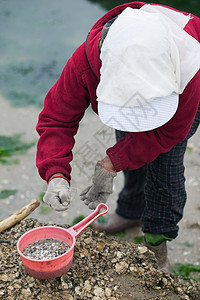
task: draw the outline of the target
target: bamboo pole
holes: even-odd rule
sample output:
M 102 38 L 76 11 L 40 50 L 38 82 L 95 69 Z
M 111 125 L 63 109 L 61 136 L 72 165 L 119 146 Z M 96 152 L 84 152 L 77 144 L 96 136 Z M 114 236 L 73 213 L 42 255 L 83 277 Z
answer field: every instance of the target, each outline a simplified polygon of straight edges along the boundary
M 30 203 L 28 204 L 18 211 L 4 220 L 0 222 L 0 233 L 16 224 L 26 217 L 31 213 L 40 205 L 40 201 L 36 199 L 35 199 Z

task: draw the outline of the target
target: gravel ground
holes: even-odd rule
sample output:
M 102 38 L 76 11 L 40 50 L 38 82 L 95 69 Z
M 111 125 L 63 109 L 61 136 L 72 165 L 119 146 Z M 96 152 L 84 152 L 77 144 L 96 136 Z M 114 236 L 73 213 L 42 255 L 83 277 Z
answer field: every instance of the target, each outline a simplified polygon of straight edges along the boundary
M 68 300 L 76 300 L 85 299 L 102 300 L 106 299 L 113 300 L 135 299 L 146 300 L 158 300 L 199 299 L 200 288 L 196 281 L 180 278 L 182 277 L 158 272 L 155 258 L 152 252 L 148 251 L 146 247 L 124 241 L 120 241 L 113 237 L 108 237 L 103 233 L 99 233 L 92 229 L 88 228 L 77 238 L 75 246 L 72 267 L 68 272 L 57 278 L 42 280 L 31 277 L 26 273 L 16 248 L 16 243 L 19 237 L 25 232 L 33 228 L 47 225 L 31 218 L 22 221 L 2 234 L 2 238 L 13 241 L 12 245 L 0 243 L 0 299 L 13 300 L 35 299 L 44 300 L 50 299 L 57 300 L 63 299 Z
M 79 194 L 90 182 L 96 160 L 104 156 L 106 148 L 114 143 L 114 136 L 113 131 L 106 129 L 92 112 L 88 110 L 80 125 L 79 131 L 76 137 L 76 145 L 74 149 L 74 160 L 72 164 L 72 186 L 75 192 L 74 197 L 70 209 L 66 212 L 59 213 L 54 211 L 44 214 L 43 204 L 33 212 L 30 216 L 41 222 L 60 224 L 71 224 L 75 217 L 82 215 L 88 215 L 91 211 L 79 200 Z M 188 195 L 188 200 L 185 209 L 184 217 L 180 223 L 179 237 L 174 241 L 169 243 L 169 255 L 172 265 L 176 262 L 200 265 L 200 205 L 199 201 L 200 185 L 200 130 L 196 134 L 190 141 L 189 145 L 190 149 L 187 151 L 185 159 L 186 171 L 186 184 Z M 36 146 L 28 150 L 26 154 L 17 156 L 21 162 L 17 165 L 1 165 L 0 190 L 7 189 L 18 189 L 17 194 L 8 198 L 0 200 L 0 220 L 4 219 L 30 202 L 35 198 L 39 198 L 39 194 L 45 190 L 45 184 L 38 174 L 35 164 L 35 160 Z M 12 108 L 5 99 L 0 98 L 1 112 L 2 110 L 0 122 L 1 135 L 12 135 L 16 133 L 24 133 L 23 140 L 28 142 L 37 141 L 38 137 L 35 131 L 38 115 L 40 110 L 34 107 Z M 108 201 L 110 212 L 113 212 L 116 206 L 117 195 L 122 187 L 123 181 L 123 177 L 120 172 L 115 181 L 114 192 Z M 141 230 L 139 228 L 126 231 L 125 239 L 132 243 L 134 237 L 141 235 Z

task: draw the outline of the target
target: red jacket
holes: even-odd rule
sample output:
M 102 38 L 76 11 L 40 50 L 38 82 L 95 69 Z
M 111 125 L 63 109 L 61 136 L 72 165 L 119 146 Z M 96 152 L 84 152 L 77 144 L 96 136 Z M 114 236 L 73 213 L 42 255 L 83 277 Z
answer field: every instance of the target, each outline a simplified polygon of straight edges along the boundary
M 71 170 L 70 163 L 72 160 L 72 149 L 74 145 L 74 136 L 78 129 L 79 123 L 90 103 L 94 112 L 98 114 L 96 95 L 96 89 L 99 82 L 101 62 L 99 55 L 98 45 L 102 30 L 103 25 L 123 11 L 127 6 L 137 9 L 147 3 L 139 2 L 134 2 L 121 5 L 113 9 L 104 15 L 91 29 L 87 43 L 87 49 L 88 63 L 85 52 L 85 43 L 82 44 L 74 53 L 65 66 L 59 79 L 50 90 L 45 98 L 44 107 L 39 116 L 39 120 L 36 129 L 40 136 L 38 144 L 36 163 L 41 177 L 46 181 L 55 173 L 63 173 L 70 181 L 70 174 Z M 145 164 L 154 160 L 161 153 L 168 152 L 175 144 L 180 142 L 187 136 L 197 111 L 200 99 L 200 71 L 199 71 L 188 84 L 179 98 L 179 104 L 178 109 L 172 119 L 161 127 L 147 132 L 131 133 L 107 150 L 107 154 L 111 160 L 116 171 L 137 169 Z M 184 30 L 200 42 L 200 19 L 193 15 Z

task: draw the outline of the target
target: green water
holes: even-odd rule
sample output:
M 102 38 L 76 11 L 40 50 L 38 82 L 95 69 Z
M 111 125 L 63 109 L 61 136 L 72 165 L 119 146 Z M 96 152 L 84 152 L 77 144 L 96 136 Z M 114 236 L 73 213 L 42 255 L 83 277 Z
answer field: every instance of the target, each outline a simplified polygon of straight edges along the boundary
M 42 106 L 45 95 L 58 78 L 66 62 L 74 51 L 85 39 L 89 30 L 97 20 L 108 10 L 122 3 L 131 1 L 107 0 L 61 0 L 57 1 L 53 0 L 0 0 L 0 95 L 4 96 L 14 105 L 19 106 L 32 105 Z M 155 3 L 165 4 L 173 7 L 200 15 L 200 0 L 160 0 Z
M 0 94 L 10 101 L 14 105 L 22 106 L 32 104 L 42 106 L 45 95 L 57 79 L 66 62 L 73 52 L 85 39 L 89 30 L 96 20 L 105 13 L 105 9 L 101 8 L 98 4 L 93 4 L 85 0 L 61 0 L 57 1 L 53 0 L 0 0 Z

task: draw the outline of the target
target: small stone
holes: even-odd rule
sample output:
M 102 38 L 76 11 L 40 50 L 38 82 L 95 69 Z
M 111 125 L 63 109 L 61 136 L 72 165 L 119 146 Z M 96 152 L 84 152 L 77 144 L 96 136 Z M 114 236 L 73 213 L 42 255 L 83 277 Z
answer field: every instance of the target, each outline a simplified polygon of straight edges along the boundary
M 67 283 L 63 282 L 62 283 L 62 287 L 65 291 L 66 290 L 69 288 Z
M 159 290 L 162 288 L 159 286 L 155 286 L 154 289 Z
M 96 247 L 98 250 L 98 251 L 102 252 L 105 246 L 105 244 L 103 243 L 98 243 L 96 246 Z
M 91 286 L 88 280 L 86 280 L 84 286 L 84 287 L 87 293 L 88 292 L 91 290 Z
M 131 266 L 130 269 L 131 272 L 135 273 L 139 270 L 134 266 Z
M 105 289 L 105 295 L 106 297 L 110 297 L 111 295 L 111 289 L 107 287 Z
M 87 244 L 91 244 L 93 242 L 92 238 L 87 238 L 83 241 Z
M 69 300 L 73 300 L 75 298 L 71 297 L 73 296 L 71 295 L 67 292 L 63 292 L 62 295 L 63 296 L 65 297 L 61 299 Z M 57 299 L 57 298 L 56 297 L 56 299 Z
M 0 280 L 5 281 L 13 281 L 15 278 L 15 274 L 0 274 Z
M 82 294 L 81 293 L 81 287 L 79 286 L 78 285 L 75 289 L 75 293 L 78 295 Z
M 138 246 L 138 249 L 141 254 L 143 254 L 147 252 L 148 250 L 149 249 L 145 246 Z
M 179 294 L 182 294 L 183 292 L 181 288 L 180 287 L 176 287 L 178 288 L 176 289 Z
M 163 277 L 162 280 L 162 281 L 165 287 L 168 283 L 167 279 Z
M 94 292 L 95 296 L 104 297 L 105 296 L 104 289 L 99 287 L 98 287 L 94 289 Z
M 123 256 L 123 255 L 119 250 L 116 254 L 117 258 L 122 258 Z
M 183 298 L 182 299 L 186 300 L 190 300 L 189 296 L 185 295 L 181 297 Z
M 9 276 L 5 274 L 1 274 L 0 276 L 0 280 L 3 281 L 8 281 L 9 280 Z
M 16 283 L 12 286 L 17 289 L 21 289 L 21 285 L 20 285 L 17 283 Z
M 27 299 L 30 295 L 31 297 L 31 291 L 28 287 L 27 289 L 22 289 L 22 293 Z
M 126 271 L 128 267 L 128 264 L 125 262 L 123 261 L 119 263 L 116 263 L 115 268 L 116 272 L 119 274 L 120 274 Z

